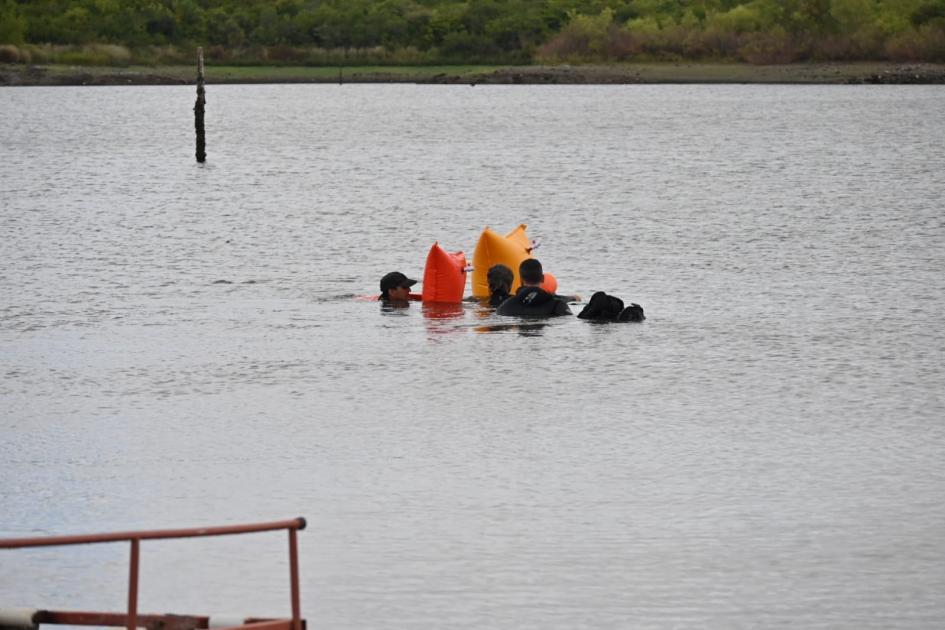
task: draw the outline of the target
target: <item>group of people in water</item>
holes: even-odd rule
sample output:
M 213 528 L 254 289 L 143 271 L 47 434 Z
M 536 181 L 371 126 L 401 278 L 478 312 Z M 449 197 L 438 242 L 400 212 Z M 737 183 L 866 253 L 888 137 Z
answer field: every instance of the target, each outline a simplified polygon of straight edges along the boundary
M 487 275 L 489 288 L 488 305 L 495 308 L 497 315 L 533 318 L 542 318 L 572 315 L 568 301 L 581 301 L 578 296 L 561 296 L 543 289 L 544 273 L 541 263 L 536 258 L 529 258 L 522 261 L 518 269 L 521 285 L 515 293 L 511 292 L 515 279 L 512 270 L 504 264 L 496 264 L 489 268 Z M 579 318 L 596 321 L 642 322 L 645 318 L 642 307 L 635 302 L 625 307 L 622 299 L 597 291 L 578 315 Z M 380 294 L 378 299 L 384 303 L 395 306 L 405 306 L 411 301 L 419 301 L 422 297 L 409 291 L 418 282 L 395 270 L 383 276 L 380 281 Z

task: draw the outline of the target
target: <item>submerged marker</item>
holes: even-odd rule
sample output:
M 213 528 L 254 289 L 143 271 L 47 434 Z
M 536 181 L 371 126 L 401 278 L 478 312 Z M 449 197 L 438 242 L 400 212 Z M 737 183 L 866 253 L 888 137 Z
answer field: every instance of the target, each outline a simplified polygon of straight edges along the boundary
M 196 143 L 196 159 L 198 163 L 202 163 L 206 161 L 205 140 L 204 113 L 205 105 L 204 68 L 203 47 L 197 47 L 197 99 L 194 107 L 195 119 Z

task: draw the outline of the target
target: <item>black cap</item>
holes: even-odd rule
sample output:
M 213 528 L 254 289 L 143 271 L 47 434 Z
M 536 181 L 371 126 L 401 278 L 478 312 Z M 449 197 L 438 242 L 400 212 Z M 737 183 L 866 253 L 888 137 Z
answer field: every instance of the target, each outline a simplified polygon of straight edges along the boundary
M 402 287 L 409 288 L 416 284 L 417 280 L 411 279 L 402 273 L 395 271 L 384 275 L 380 281 L 380 289 L 382 294 L 386 294 L 391 289 Z

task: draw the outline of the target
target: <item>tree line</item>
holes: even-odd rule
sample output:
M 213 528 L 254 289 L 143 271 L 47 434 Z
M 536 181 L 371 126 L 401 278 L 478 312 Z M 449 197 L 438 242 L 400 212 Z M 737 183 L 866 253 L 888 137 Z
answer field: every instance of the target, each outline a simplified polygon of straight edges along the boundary
M 212 58 L 240 63 L 475 63 L 612 62 L 640 60 L 728 60 L 764 63 L 829 60 L 887 60 L 945 61 L 945 0 L 562 0 L 0 0 L 0 43 L 8 56 L 86 50 L 90 64 L 96 62 L 95 52 L 113 62 L 159 56 L 189 55 L 195 45 L 209 46 Z

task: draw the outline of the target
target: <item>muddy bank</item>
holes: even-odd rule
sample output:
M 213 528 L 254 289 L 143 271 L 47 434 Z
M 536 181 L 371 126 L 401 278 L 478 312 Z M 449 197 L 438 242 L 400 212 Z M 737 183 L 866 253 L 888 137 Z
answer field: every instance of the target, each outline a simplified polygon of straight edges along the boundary
M 436 84 L 626 84 L 693 83 L 874 84 L 945 84 L 945 64 L 839 63 L 758 66 L 742 64 L 651 63 L 641 64 L 431 68 L 425 67 L 368 68 L 258 67 L 207 67 L 207 83 L 413 83 Z M 96 85 L 159 85 L 194 84 L 196 69 L 184 66 L 118 68 L 0 64 L 0 85 L 11 86 Z
M 798 64 L 775 66 L 756 66 L 744 64 L 681 64 L 647 64 L 620 66 L 578 66 L 506 68 L 475 78 L 481 83 L 516 84 L 576 84 L 735 83 L 835 84 L 945 84 L 945 65 L 925 64 Z M 468 82 L 459 77 L 449 77 L 457 82 Z
M 132 71 L 118 68 L 51 66 L 4 64 L 0 68 L 0 86 L 69 86 L 92 85 L 166 85 L 194 83 L 196 78 L 190 80 L 155 69 L 151 72 Z

